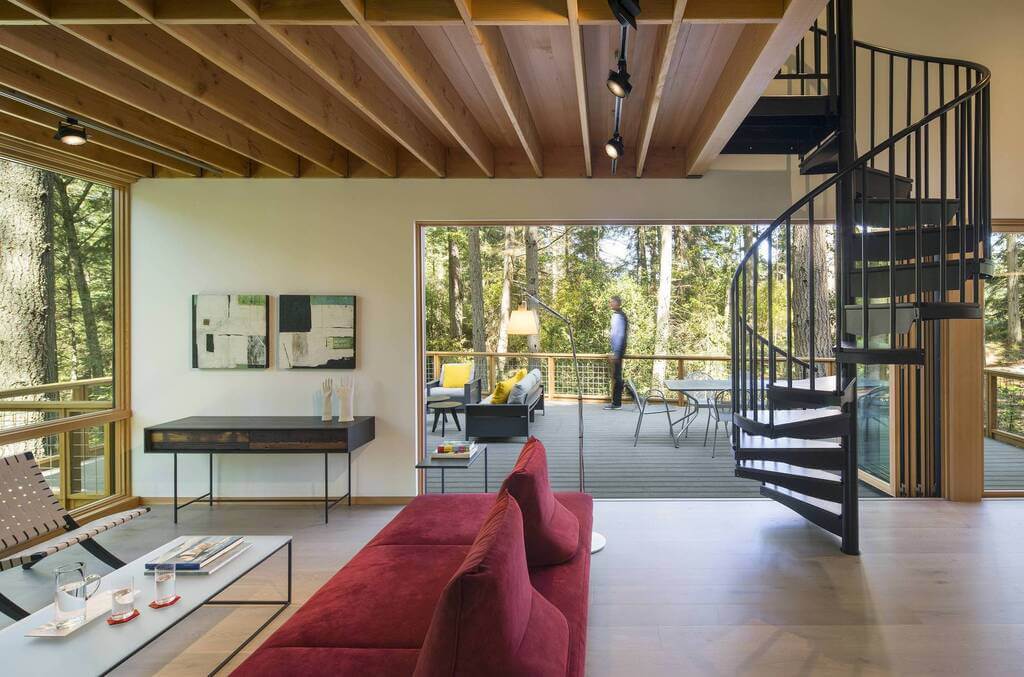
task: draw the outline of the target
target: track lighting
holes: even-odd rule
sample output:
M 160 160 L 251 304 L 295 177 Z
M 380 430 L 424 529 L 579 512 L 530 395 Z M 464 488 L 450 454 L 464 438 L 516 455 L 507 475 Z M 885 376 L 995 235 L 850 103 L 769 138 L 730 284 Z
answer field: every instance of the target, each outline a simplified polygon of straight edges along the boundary
M 624 26 L 627 24 L 631 26 L 635 29 L 637 28 L 636 18 L 640 11 L 639 0 L 608 0 L 609 6 L 614 16 L 619 23 Z
M 613 95 L 619 98 L 625 98 L 630 94 L 632 87 L 629 74 L 626 70 L 626 62 L 620 59 L 618 70 L 610 70 L 606 85 Z
M 624 153 L 624 145 L 622 137 L 616 132 L 613 137 L 609 139 L 605 146 L 605 151 L 608 156 L 614 160 L 616 160 L 622 157 Z
M 87 140 L 87 135 L 85 127 L 79 123 L 75 118 L 69 117 L 64 121 L 61 121 L 53 138 L 66 145 L 77 146 L 85 144 Z

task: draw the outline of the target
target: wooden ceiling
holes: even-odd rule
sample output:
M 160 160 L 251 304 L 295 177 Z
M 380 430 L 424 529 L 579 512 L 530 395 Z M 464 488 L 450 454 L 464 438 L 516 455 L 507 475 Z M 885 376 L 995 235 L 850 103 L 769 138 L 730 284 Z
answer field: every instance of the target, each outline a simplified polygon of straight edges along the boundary
M 0 96 L 0 155 L 62 163 L 89 177 L 106 168 L 125 181 L 144 176 L 453 177 L 609 177 L 611 164 L 602 149 L 613 128 L 613 100 L 604 80 L 617 58 L 618 28 L 604 0 L 0 0 L 0 86 L 194 159 L 217 170 L 213 173 L 111 135 L 90 132 L 90 143 L 73 149 L 51 141 L 58 117 Z M 704 174 L 827 0 L 642 0 L 639 30 L 630 32 L 627 56 L 634 89 L 623 105 L 622 133 L 627 149 L 617 177 L 680 177 Z

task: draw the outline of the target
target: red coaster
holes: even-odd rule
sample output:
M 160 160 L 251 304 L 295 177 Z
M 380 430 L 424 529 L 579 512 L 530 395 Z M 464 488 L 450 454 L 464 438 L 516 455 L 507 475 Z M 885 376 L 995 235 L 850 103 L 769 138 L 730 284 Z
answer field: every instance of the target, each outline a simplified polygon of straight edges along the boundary
M 108 617 L 107 620 L 107 625 L 115 625 L 124 623 L 128 622 L 132 620 L 140 615 L 139 609 L 134 609 L 132 614 L 126 618 L 119 620 L 115 620 Z
M 159 604 L 155 601 L 149 603 L 149 606 L 154 609 L 157 609 L 171 606 L 181 599 L 181 595 L 176 595 L 174 598 L 167 602 Z

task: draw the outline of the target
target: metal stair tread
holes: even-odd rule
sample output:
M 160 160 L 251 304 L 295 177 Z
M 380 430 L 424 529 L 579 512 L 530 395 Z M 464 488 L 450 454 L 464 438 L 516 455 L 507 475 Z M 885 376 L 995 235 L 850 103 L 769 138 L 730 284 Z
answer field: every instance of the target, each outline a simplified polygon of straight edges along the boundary
M 840 474 L 823 470 L 808 468 L 783 462 L 759 460 L 743 460 L 737 462 L 741 468 L 771 472 L 823 481 L 838 484 L 843 482 Z
M 833 450 L 842 448 L 840 438 L 828 438 L 812 440 L 786 437 L 772 438 L 740 431 L 740 440 L 738 450 L 755 451 L 777 451 L 790 450 L 797 452 L 804 450 Z
M 781 409 L 775 410 L 772 416 L 772 421 L 776 427 L 787 424 L 823 419 L 844 415 L 839 407 L 822 407 L 810 409 Z M 736 415 L 756 423 L 769 424 L 769 412 L 766 408 L 758 410 L 749 410 L 747 414 L 753 414 L 753 416 L 745 414 L 741 411 Z

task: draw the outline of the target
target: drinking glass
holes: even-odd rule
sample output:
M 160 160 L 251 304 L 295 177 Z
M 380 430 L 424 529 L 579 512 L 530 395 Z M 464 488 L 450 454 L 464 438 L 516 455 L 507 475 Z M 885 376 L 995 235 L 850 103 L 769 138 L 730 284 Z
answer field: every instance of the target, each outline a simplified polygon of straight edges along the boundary
M 111 589 L 111 604 L 110 621 L 124 621 L 131 617 L 136 611 L 135 604 L 136 593 L 134 585 L 134 578 L 130 575 L 125 575 L 117 577 L 115 573 L 114 583 Z
M 55 613 L 54 626 L 61 630 L 73 628 L 85 622 L 87 602 L 99 588 L 101 577 L 95 574 L 85 575 L 85 562 L 76 562 L 57 567 L 54 571 L 55 579 L 55 596 L 54 603 Z
M 175 564 L 172 562 L 160 562 L 155 564 L 154 571 L 155 596 L 154 601 L 156 605 L 164 605 L 170 603 L 175 597 Z

